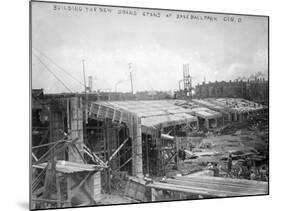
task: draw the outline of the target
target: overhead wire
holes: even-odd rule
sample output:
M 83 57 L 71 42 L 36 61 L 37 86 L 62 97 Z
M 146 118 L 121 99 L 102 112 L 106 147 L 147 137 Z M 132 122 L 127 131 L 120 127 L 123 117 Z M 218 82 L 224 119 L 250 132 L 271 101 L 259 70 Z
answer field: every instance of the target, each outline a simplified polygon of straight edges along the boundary
M 34 47 L 31 47 L 35 50 L 40 54 L 45 57 L 45 58 L 59 69 L 65 73 L 70 77 L 77 82 L 82 86 L 85 87 L 85 86 L 82 82 L 67 71 L 55 62 L 49 57 L 41 51 Z
M 40 56 L 37 56 L 34 52 L 33 54 L 37 59 L 45 68 L 45 69 L 53 75 L 66 89 L 72 93 L 72 90 L 68 87 L 67 86 L 55 73 L 51 70 L 50 69 L 39 57 Z

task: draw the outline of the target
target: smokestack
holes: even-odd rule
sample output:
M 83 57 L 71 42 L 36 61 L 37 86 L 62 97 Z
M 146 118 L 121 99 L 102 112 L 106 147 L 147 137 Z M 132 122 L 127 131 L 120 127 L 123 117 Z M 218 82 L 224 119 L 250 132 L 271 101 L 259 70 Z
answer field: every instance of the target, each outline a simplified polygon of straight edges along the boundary
M 88 78 L 88 87 L 90 92 L 92 92 L 93 84 L 93 78 L 94 77 L 90 76 Z

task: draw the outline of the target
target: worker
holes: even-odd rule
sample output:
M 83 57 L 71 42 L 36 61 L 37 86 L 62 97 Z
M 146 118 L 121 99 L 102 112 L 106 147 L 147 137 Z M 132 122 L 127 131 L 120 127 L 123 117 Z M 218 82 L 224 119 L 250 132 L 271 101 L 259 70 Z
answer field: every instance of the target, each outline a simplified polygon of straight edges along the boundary
M 179 150 L 179 157 L 180 157 L 182 161 L 184 161 L 186 156 L 185 153 L 185 151 L 182 145 L 181 148 Z
M 144 180 L 146 185 L 152 183 L 153 183 L 153 181 L 151 177 L 150 177 L 148 173 L 144 176 Z
M 219 175 L 219 169 L 217 165 L 217 163 L 215 163 L 208 169 L 211 170 L 214 172 L 213 175 L 214 177 L 218 177 Z
M 193 147 L 194 148 L 192 143 L 190 142 L 189 141 L 189 147 L 191 152 L 193 151 Z
M 260 170 L 260 180 L 263 181 L 268 181 L 267 172 L 267 171 L 265 166 L 262 166 Z
M 186 158 L 186 148 L 183 148 L 183 162 Z
M 255 180 L 256 176 L 253 170 L 252 169 L 250 176 L 250 180 Z
M 227 161 L 228 171 L 229 175 L 231 173 L 232 167 L 232 154 L 230 153 Z
M 250 157 L 246 157 L 244 165 L 246 166 L 249 171 L 252 165 L 252 163 L 250 159 L 248 158 Z
M 242 176 L 243 172 L 243 169 L 240 165 L 239 168 L 237 176 L 239 180 Z

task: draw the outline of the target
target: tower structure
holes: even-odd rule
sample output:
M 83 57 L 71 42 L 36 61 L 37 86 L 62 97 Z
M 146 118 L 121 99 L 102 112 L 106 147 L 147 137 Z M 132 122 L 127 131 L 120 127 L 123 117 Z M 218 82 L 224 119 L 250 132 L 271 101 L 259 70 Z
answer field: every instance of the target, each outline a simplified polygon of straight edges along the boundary
M 189 73 L 189 64 L 184 64 L 183 67 L 183 91 L 186 98 L 190 98 L 191 100 L 192 96 L 192 79 Z

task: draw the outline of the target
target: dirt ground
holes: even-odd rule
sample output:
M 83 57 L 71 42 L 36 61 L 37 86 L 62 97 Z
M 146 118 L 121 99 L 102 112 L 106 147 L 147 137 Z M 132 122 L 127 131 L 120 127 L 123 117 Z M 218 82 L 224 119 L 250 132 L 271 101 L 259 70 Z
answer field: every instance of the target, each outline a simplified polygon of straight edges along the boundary
M 188 137 L 183 145 L 185 149 L 186 159 L 184 160 L 180 160 L 177 168 L 175 167 L 168 171 L 166 175 L 169 177 L 178 174 L 185 175 L 208 169 L 211 166 L 216 163 L 220 171 L 220 176 L 227 177 L 250 179 L 250 174 L 253 174 L 252 179 L 261 180 L 267 180 L 268 176 L 268 154 L 269 148 L 268 126 L 268 122 L 254 121 L 246 122 L 225 126 L 224 128 L 220 128 L 215 131 L 206 132 L 203 137 Z M 227 160 L 230 153 L 232 157 L 232 169 L 230 173 L 227 168 Z

